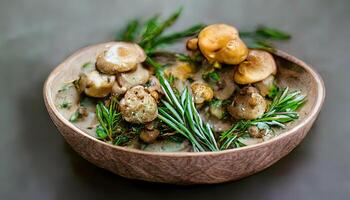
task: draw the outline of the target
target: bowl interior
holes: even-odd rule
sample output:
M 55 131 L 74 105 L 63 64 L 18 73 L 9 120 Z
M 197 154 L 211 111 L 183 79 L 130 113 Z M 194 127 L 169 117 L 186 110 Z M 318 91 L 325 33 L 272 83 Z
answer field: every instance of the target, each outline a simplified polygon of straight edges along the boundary
M 284 132 L 302 123 L 313 111 L 315 115 L 318 111 L 315 110 L 317 106 L 319 110 L 324 97 L 324 88 L 322 80 L 317 73 L 303 62 L 281 51 L 277 51 L 274 56 L 278 67 L 277 79 L 279 84 L 283 87 L 287 86 L 292 90 L 300 90 L 303 94 L 307 95 L 307 101 L 299 111 L 300 115 L 300 119 L 292 123 Z M 52 72 L 46 82 L 44 94 L 48 104 L 55 114 L 64 121 L 65 124 L 70 123 L 68 120 L 75 110 L 76 109 L 71 109 L 60 112 L 54 102 L 55 97 L 63 85 L 76 79 L 79 75 L 82 65 L 88 62 L 95 63 L 97 55 L 110 46 L 113 42 L 109 43 L 99 44 L 81 49 L 68 58 Z M 84 128 L 78 126 L 84 132 Z M 283 133 L 275 138 L 283 136 Z

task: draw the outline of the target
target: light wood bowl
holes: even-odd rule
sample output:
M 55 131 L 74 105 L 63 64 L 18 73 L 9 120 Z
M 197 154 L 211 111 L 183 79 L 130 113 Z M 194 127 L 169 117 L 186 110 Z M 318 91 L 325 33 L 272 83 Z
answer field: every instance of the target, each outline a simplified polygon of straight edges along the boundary
M 152 152 L 148 152 L 111 145 L 98 140 L 79 129 L 71 123 L 59 112 L 54 103 L 54 97 L 63 82 L 75 79 L 78 75 L 82 64 L 88 61 L 94 61 L 94 58 L 109 45 L 113 44 L 113 42 L 90 46 L 79 50 L 54 69 L 45 82 L 43 93 L 46 107 L 50 116 L 60 132 L 65 139 L 77 153 L 90 162 L 100 167 L 108 170 L 123 177 L 148 181 L 179 184 L 211 184 L 225 182 L 239 179 L 251 175 L 267 168 L 289 153 L 301 142 L 308 132 L 313 124 L 322 106 L 325 95 L 325 88 L 321 77 L 314 69 L 300 60 L 279 50 L 274 54 L 278 67 L 281 84 L 286 84 L 293 88 L 301 89 L 303 93 L 307 94 L 307 102 L 300 111 L 301 115 L 300 119 L 282 134 L 267 141 L 257 144 L 236 149 L 232 149 L 218 152 L 176 152 L 170 153 Z

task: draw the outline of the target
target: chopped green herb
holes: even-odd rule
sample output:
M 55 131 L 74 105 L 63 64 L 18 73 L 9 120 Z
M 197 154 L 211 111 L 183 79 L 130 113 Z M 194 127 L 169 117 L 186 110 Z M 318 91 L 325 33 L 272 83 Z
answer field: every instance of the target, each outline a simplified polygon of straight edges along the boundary
M 58 90 L 58 92 L 62 92 L 67 91 L 70 87 L 75 86 L 71 83 L 67 83 L 63 85 L 62 88 Z
M 79 111 L 79 107 L 71 116 L 69 120 L 71 122 L 77 122 L 79 118 L 80 119 L 82 117 L 81 113 Z
M 114 98 L 112 98 L 109 106 L 107 107 L 101 102 L 99 102 L 96 106 L 96 112 L 97 118 L 100 124 L 100 126 L 104 132 L 108 137 L 107 139 L 112 142 L 115 135 L 116 130 L 121 119 L 121 114 L 117 112 L 116 107 L 117 109 L 117 100 Z M 96 131 L 97 135 L 102 134 L 101 136 L 103 136 L 101 129 L 96 129 Z
M 130 140 L 128 136 L 124 135 L 120 135 L 116 136 L 114 143 L 114 144 L 119 146 L 124 144 L 128 142 Z
M 90 62 L 88 62 L 84 64 L 83 63 L 82 68 L 90 68 L 94 66 L 94 64 Z
M 71 106 L 71 102 L 65 101 L 63 101 L 62 104 L 61 104 L 58 106 L 62 109 L 69 109 Z

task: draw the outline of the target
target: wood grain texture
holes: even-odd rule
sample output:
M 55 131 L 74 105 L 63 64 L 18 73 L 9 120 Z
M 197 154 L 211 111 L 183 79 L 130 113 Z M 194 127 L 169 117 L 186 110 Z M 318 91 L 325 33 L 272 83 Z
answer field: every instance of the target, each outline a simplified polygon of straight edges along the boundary
M 268 141 L 262 143 L 241 148 L 215 152 L 162 153 L 149 152 L 110 145 L 99 140 L 83 132 L 72 124 L 58 112 L 54 105 L 53 98 L 58 89 L 58 84 L 76 77 L 82 63 L 99 53 L 111 43 L 105 43 L 84 48 L 71 56 L 61 64 L 51 73 L 46 82 L 44 88 L 44 98 L 46 106 L 50 116 L 60 132 L 65 139 L 72 147 L 77 152 L 85 159 L 98 166 L 124 177 L 155 182 L 159 182 L 179 184 L 207 184 L 220 183 L 239 179 L 258 172 L 270 166 L 286 155 L 296 147 L 306 135 L 314 122 L 322 106 L 325 95 L 325 90 L 323 82 L 321 78 L 312 68 L 296 58 L 281 51 L 275 52 L 275 57 L 281 60 L 282 65 L 298 66 L 308 77 L 305 89 L 308 94 L 308 101 L 303 110 L 303 117 L 293 127 L 282 134 Z

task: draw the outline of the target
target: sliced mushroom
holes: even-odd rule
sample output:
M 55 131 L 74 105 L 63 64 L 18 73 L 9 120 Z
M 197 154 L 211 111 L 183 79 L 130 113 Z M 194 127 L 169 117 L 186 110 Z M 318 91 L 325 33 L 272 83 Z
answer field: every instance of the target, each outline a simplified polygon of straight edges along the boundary
M 194 102 L 197 104 L 201 104 L 205 102 L 203 101 L 208 101 L 212 100 L 213 96 L 213 91 L 211 87 L 207 84 L 202 82 L 195 82 L 191 84 L 191 88 L 194 100 Z
M 267 107 L 265 99 L 261 96 L 256 88 L 248 86 L 249 87 L 242 88 L 240 92 L 235 98 L 231 105 L 228 108 L 229 113 L 235 118 L 238 119 L 246 119 L 248 120 L 255 119 L 262 116 L 264 113 Z
M 148 70 L 144 68 L 141 64 L 138 64 L 137 68 L 135 70 L 128 72 L 121 73 L 117 75 L 116 81 L 113 86 L 112 92 L 117 95 L 123 94 L 129 89 L 134 86 L 138 85 L 142 85 L 148 82 L 149 78 L 150 78 L 150 74 Z
M 277 88 L 274 82 L 275 79 L 273 75 L 271 75 L 269 76 L 263 80 L 256 83 L 253 85 L 261 92 L 259 93 L 263 96 L 267 96 L 272 97 L 273 93 L 277 90 Z
M 218 61 L 216 62 L 227 64 L 238 64 L 245 60 L 248 54 L 248 49 L 244 43 L 239 37 L 237 29 L 231 26 L 224 24 L 214 24 L 206 27 L 199 33 L 198 38 L 198 46 L 203 55 L 207 58 L 208 61 L 213 62 Z
M 131 123 L 135 123 L 140 124 L 152 121 L 158 116 L 157 104 L 155 100 L 147 91 L 143 86 L 134 86 L 133 88 L 129 89 L 126 93 L 124 97 L 120 102 L 119 106 L 123 119 Z
M 277 69 L 274 59 L 271 54 L 265 51 L 259 50 L 250 50 L 247 58 L 245 62 L 240 63 L 234 75 L 234 79 L 236 83 L 241 84 L 246 84 L 255 83 L 263 80 L 272 74 L 273 75 L 277 74 L 276 73 Z
M 108 75 L 100 73 L 95 70 L 88 73 L 81 74 L 80 77 L 77 82 L 77 86 L 79 91 L 83 92 L 87 95 L 91 97 L 102 98 L 106 96 L 111 93 L 112 89 L 112 87 L 115 81 L 115 77 L 113 76 Z
M 146 55 L 142 48 L 138 45 L 134 43 L 121 42 L 117 42 L 117 43 L 110 47 L 105 51 L 98 56 L 96 63 L 96 68 L 100 71 L 107 74 L 116 74 L 119 72 L 126 72 L 135 69 L 139 63 L 141 63 L 146 60 Z

